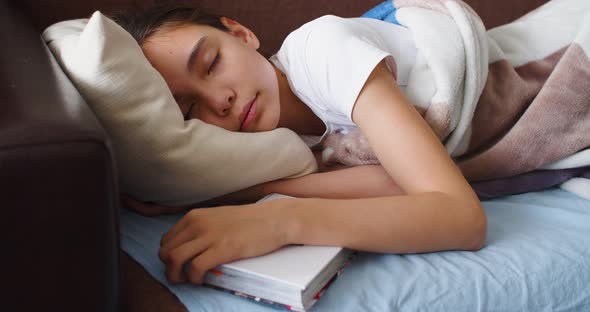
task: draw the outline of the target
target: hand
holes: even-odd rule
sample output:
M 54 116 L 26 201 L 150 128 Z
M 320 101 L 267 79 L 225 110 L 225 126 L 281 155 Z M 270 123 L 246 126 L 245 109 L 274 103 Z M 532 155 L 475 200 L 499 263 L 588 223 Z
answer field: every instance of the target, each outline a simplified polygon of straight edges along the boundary
M 171 207 L 165 206 L 139 201 L 125 194 L 121 194 L 120 199 L 123 206 L 136 212 L 144 216 L 150 217 L 165 214 L 174 214 L 185 210 L 191 207 L 184 205 L 186 206 Z
M 159 257 L 166 265 L 166 276 L 170 282 L 176 283 L 188 280 L 195 284 L 201 284 L 207 271 L 219 265 L 240 259 L 254 257 L 271 252 L 287 244 L 288 240 L 285 223 L 288 217 L 283 214 L 286 200 L 278 199 L 271 201 L 248 205 L 193 209 L 174 225 L 172 229 L 162 237 Z M 182 270 L 186 266 L 186 273 Z

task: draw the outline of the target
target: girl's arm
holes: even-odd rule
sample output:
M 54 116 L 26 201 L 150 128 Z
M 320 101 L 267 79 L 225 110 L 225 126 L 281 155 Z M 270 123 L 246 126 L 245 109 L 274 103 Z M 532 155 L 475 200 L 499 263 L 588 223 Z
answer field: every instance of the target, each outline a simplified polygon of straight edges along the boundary
M 313 197 L 341 199 L 368 198 L 375 197 L 400 195 L 404 193 L 391 178 L 381 165 L 371 165 L 352 167 L 336 167 L 324 168 L 320 166 L 321 170 L 332 170 L 306 175 L 298 178 L 277 180 L 253 186 L 243 190 L 221 196 L 198 204 L 178 206 L 166 206 L 139 201 L 130 196 L 122 194 L 121 199 L 122 205 L 145 216 L 156 216 L 166 214 L 175 214 L 196 207 L 205 207 L 225 205 L 233 205 L 253 203 L 265 196 L 272 193 L 278 193 L 300 198 L 309 198 Z
M 243 258 L 258 256 L 272 251 L 286 244 L 294 243 L 342 246 L 359 250 L 392 253 L 414 253 L 447 250 L 477 250 L 483 247 L 486 236 L 486 216 L 479 200 L 434 133 L 401 92 L 382 61 L 371 74 L 357 99 L 352 118 L 363 132 L 388 175 L 406 195 L 353 199 L 283 199 L 243 206 L 228 206 L 209 209 L 193 209 L 162 237 L 160 257 L 166 264 L 166 274 L 171 283 L 188 279 L 194 283 L 200 283 L 205 272 L 220 264 Z M 309 176 L 305 192 L 315 188 L 325 190 L 332 184 L 352 183 L 359 186 L 358 176 L 351 170 Z M 190 262 L 186 276 L 182 270 L 185 262 Z M 323 179 L 315 185 L 313 179 Z
M 315 173 L 296 178 L 271 181 L 213 199 L 200 204 L 204 206 L 211 205 L 225 205 L 251 203 L 271 193 L 278 193 L 300 198 L 309 198 L 314 197 L 340 199 L 367 198 L 375 197 L 401 195 L 403 192 L 381 165 L 365 165 Z
M 345 200 L 309 199 L 283 201 L 291 220 L 288 242 L 295 243 L 344 246 L 363 250 L 398 253 L 409 253 L 456 249 L 477 250 L 483 246 L 486 235 L 486 218 L 485 213 L 476 195 L 429 126 L 402 93 L 382 61 L 370 75 L 357 100 L 353 112 L 353 119 L 366 136 L 382 165 L 392 178 L 407 195 L 367 199 Z

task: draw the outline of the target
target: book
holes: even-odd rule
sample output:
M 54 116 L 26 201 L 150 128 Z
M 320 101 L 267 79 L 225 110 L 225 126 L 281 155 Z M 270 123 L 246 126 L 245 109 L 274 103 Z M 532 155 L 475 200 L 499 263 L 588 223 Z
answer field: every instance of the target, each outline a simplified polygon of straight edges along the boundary
M 293 311 L 307 311 L 319 299 L 329 286 L 340 274 L 344 268 L 355 256 L 355 252 L 346 248 L 327 246 L 295 245 L 288 245 L 265 255 L 236 261 L 218 266 L 205 274 L 203 285 L 228 292 L 241 297 L 265 304 Z M 258 201 L 266 201 L 289 196 L 278 194 L 271 194 Z

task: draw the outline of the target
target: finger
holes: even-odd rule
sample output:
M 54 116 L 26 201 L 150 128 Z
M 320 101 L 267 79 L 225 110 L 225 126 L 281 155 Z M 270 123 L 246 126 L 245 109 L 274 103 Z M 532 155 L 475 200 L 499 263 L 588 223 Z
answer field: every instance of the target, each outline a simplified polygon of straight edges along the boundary
M 186 214 L 175 224 L 173 226 L 170 230 L 163 235 L 159 245 L 162 246 L 169 244 L 167 243 L 179 234 L 179 233 L 183 231 L 197 219 L 199 214 L 200 214 L 197 210 L 193 209 Z
M 164 243 L 161 243 L 160 250 L 160 259 L 165 262 L 170 255 L 170 252 L 174 250 L 184 244 L 188 242 L 199 238 L 199 233 L 191 229 L 190 225 L 178 232 L 173 236 L 169 237 Z
M 202 252 L 207 248 L 207 244 L 205 240 L 201 239 L 196 239 L 188 242 L 172 250 L 164 263 L 166 264 L 166 275 L 168 280 L 173 283 L 177 283 L 185 281 L 186 279 L 185 273 L 183 271 L 184 264 L 186 263 Z
M 124 204 L 124 206 L 146 216 L 153 216 L 162 213 L 163 208 L 155 205 L 149 204 L 139 201 L 127 196 L 122 196 L 121 199 Z
M 121 203 L 123 203 L 127 201 L 127 200 L 131 198 L 129 195 L 122 193 L 120 193 L 120 199 Z
M 187 273 L 189 281 L 194 284 L 202 284 L 205 276 L 206 272 L 216 267 L 217 266 L 230 261 L 227 257 L 223 255 L 219 249 L 214 247 L 207 249 L 191 261 Z
M 120 201 L 123 206 L 127 208 L 135 210 L 136 202 L 133 198 L 125 194 L 120 194 Z
M 123 206 L 133 210 L 145 216 L 155 216 L 165 214 L 174 214 L 185 210 L 191 207 L 190 205 L 176 206 L 164 206 L 153 203 L 150 203 L 137 200 L 134 198 L 124 194 L 121 194 L 121 202 Z

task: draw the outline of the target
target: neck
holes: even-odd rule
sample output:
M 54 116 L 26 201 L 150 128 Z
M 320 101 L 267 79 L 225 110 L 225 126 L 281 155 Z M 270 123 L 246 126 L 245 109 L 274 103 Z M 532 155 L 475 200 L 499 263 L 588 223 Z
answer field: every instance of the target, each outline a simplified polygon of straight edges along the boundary
M 288 80 L 285 74 L 273 64 L 277 76 L 279 87 L 280 108 L 281 110 L 278 126 L 290 129 L 301 135 L 322 135 L 325 131 L 325 126 L 322 120 L 317 117 L 310 108 L 295 95 L 288 84 Z

